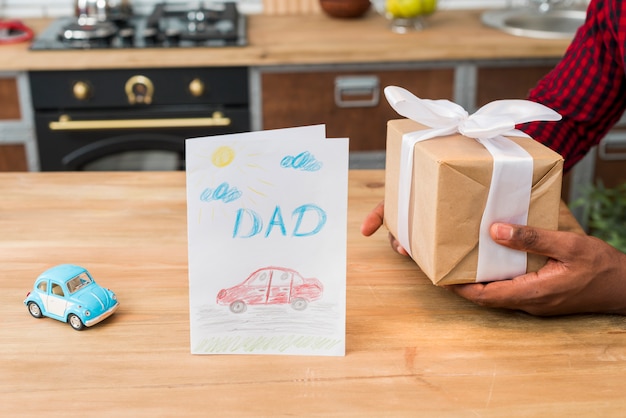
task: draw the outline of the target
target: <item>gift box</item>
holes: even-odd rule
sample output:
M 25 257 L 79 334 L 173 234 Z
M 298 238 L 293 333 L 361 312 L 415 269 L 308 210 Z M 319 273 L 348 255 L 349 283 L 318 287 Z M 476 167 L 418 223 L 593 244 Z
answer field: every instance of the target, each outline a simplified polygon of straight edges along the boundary
M 416 142 L 408 155 L 402 144 L 410 136 L 432 128 L 409 119 L 389 120 L 387 135 L 385 200 L 385 225 L 394 236 L 402 236 L 402 228 L 413 259 L 434 284 L 443 285 L 507 279 L 528 271 L 536 271 L 546 263 L 545 257 L 509 249 L 494 243 L 488 235 L 488 225 L 483 225 L 490 196 L 490 189 L 499 189 L 502 194 L 499 198 L 501 203 L 495 203 L 496 211 L 508 202 L 516 200 L 519 187 L 508 185 L 496 185 L 502 175 L 498 173 L 494 179 L 494 156 L 481 142 L 458 133 L 439 135 L 426 140 Z M 528 198 L 524 222 L 505 216 L 499 221 L 526 224 L 540 228 L 556 230 L 558 225 L 563 160 L 561 156 L 531 138 L 506 136 L 500 139 L 519 145 L 532 159 L 529 173 Z M 499 253 L 501 249 L 522 260 L 521 271 L 507 270 L 506 256 Z M 402 158 L 410 159 L 412 167 L 410 173 L 402 173 Z M 505 273 L 489 271 L 497 263 L 504 264 Z M 407 205 L 404 221 L 398 204 Z M 492 248 L 481 250 L 481 241 Z M 402 203 L 402 189 L 409 200 Z M 479 270 L 489 272 L 480 276 Z

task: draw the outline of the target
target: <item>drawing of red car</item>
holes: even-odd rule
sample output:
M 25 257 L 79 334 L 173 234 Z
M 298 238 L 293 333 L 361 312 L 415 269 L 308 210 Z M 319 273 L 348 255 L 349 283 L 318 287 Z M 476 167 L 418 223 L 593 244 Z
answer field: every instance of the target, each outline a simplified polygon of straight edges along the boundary
M 217 296 L 217 304 L 222 305 L 228 305 L 233 313 L 242 313 L 247 309 L 247 305 L 266 305 L 291 304 L 292 308 L 299 311 L 306 309 L 308 303 L 320 299 L 323 293 L 323 285 L 317 278 L 305 278 L 295 270 L 281 267 L 266 267 L 257 270 L 248 276 L 241 284 L 225 289 L 220 290 Z

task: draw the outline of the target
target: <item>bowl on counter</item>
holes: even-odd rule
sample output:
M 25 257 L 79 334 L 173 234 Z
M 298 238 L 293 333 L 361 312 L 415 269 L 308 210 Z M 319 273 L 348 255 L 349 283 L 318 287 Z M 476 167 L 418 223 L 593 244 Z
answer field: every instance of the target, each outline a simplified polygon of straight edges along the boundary
M 357 18 L 362 16 L 369 10 L 371 5 L 370 0 L 320 0 L 320 7 L 328 16 L 339 18 Z

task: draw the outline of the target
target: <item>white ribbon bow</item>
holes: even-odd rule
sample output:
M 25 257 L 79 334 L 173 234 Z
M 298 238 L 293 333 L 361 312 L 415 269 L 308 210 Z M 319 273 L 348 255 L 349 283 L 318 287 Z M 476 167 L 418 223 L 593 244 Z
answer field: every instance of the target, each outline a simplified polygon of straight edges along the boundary
M 450 101 L 421 99 L 401 87 L 387 86 L 384 91 L 388 102 L 397 113 L 430 128 L 403 135 L 402 143 L 399 184 L 397 238 L 402 246 L 412 255 L 409 237 L 409 207 L 413 166 L 413 150 L 416 142 L 457 133 L 477 140 L 493 155 L 493 172 L 485 210 L 480 224 L 477 274 L 476 281 L 489 281 L 513 277 L 526 272 L 526 253 L 498 245 L 490 238 L 489 229 L 492 222 L 500 221 L 526 225 L 532 185 L 533 159 L 524 149 L 503 136 L 530 137 L 514 127 L 518 124 L 533 121 L 556 121 L 562 119 L 558 113 L 541 104 L 525 100 L 500 100 L 489 103 L 470 115 L 460 106 Z

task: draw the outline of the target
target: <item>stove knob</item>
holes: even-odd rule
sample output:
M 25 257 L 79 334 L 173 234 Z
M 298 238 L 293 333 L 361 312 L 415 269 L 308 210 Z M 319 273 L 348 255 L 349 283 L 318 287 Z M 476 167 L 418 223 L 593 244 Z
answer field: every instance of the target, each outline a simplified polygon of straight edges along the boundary
M 78 81 L 73 84 L 72 89 L 73 95 L 77 100 L 84 101 L 90 98 L 92 93 L 91 88 L 87 82 L 82 81 Z
M 189 84 L 188 89 L 192 96 L 196 97 L 200 97 L 204 95 L 205 91 L 205 85 L 203 81 L 198 78 L 194 78 Z

